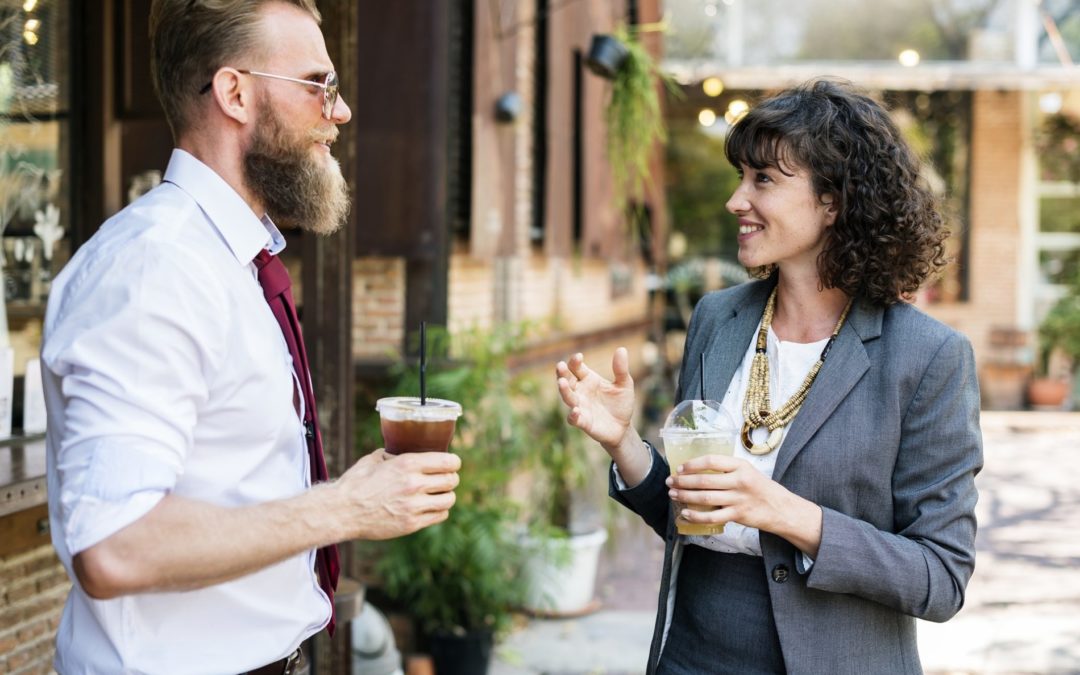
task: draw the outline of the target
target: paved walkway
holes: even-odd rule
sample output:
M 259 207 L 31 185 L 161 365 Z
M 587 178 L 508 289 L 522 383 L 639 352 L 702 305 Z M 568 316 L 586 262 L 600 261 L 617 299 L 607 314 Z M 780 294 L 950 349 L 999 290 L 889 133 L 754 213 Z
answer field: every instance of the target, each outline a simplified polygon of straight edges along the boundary
M 919 639 L 924 669 L 933 675 L 1032 674 L 1080 674 L 1080 413 L 1042 413 L 988 412 L 983 414 L 986 466 L 977 480 L 980 491 L 977 569 L 968 590 L 966 606 L 956 618 L 944 624 L 919 623 Z M 619 520 L 602 562 L 598 592 L 604 608 L 595 614 L 572 620 L 534 620 L 510 636 L 499 649 L 490 675 L 547 675 L 643 673 L 651 634 L 662 554 L 659 539 L 641 527 Z

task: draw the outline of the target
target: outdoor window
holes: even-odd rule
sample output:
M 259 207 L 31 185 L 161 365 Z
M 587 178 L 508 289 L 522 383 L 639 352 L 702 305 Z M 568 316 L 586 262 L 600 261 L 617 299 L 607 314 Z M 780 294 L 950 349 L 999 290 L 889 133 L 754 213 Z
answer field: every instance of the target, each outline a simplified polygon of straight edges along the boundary
M 41 322 L 53 275 L 62 265 L 68 253 L 64 235 L 70 218 L 69 177 L 67 170 L 69 161 L 68 42 L 68 3 L 61 0 L 0 0 L 0 234 L 3 289 L 0 334 L 0 438 L 6 437 L 23 426 L 23 402 L 18 394 L 25 380 L 31 394 L 38 381 L 36 356 L 40 345 Z M 36 419 L 37 410 L 25 410 L 26 426 L 43 428 L 44 419 Z
M 1039 103 L 1042 114 L 1037 134 L 1039 164 L 1039 232 L 1037 240 L 1040 277 L 1036 291 L 1036 313 L 1040 318 L 1064 292 L 1067 287 L 1080 279 L 1080 158 L 1080 98 L 1070 93 L 1063 96 L 1060 92 L 1042 92 Z

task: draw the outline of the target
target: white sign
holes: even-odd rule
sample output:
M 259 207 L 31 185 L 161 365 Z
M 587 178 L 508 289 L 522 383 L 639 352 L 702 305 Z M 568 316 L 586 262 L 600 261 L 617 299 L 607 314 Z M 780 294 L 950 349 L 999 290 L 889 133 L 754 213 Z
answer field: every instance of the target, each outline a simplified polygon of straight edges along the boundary
M 41 367 L 40 359 L 34 358 L 26 362 L 23 404 L 23 434 L 29 434 L 40 433 L 46 431 L 46 410 L 42 384 Z
M 7 438 L 11 436 L 12 428 L 14 365 L 14 350 L 10 347 L 0 347 L 0 438 Z

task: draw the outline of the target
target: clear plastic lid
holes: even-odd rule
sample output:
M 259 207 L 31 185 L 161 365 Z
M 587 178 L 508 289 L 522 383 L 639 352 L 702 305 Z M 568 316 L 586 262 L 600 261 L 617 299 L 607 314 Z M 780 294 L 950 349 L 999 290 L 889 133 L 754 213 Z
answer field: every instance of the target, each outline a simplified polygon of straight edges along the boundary
M 685 400 L 676 406 L 667 418 L 660 434 L 662 438 L 691 435 L 698 436 L 715 435 L 729 437 L 735 433 L 737 425 L 735 421 L 719 402 L 712 400 Z
M 382 418 L 399 421 L 436 421 L 455 420 L 462 415 L 462 406 L 455 402 L 443 399 L 427 398 L 423 406 L 419 397 L 389 397 L 378 400 L 375 407 Z

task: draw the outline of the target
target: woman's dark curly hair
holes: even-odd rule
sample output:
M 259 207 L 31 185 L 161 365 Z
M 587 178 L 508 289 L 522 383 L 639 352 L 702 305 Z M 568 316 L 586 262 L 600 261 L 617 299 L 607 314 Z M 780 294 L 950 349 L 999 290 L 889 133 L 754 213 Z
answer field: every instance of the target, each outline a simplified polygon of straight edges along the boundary
M 835 223 L 827 229 L 824 249 L 818 260 L 819 276 L 823 285 L 884 306 L 911 296 L 928 277 L 938 274 L 948 262 L 943 244 L 948 235 L 936 199 L 919 174 L 920 163 L 883 107 L 848 82 L 820 79 L 783 91 L 752 108 L 728 133 L 724 154 L 734 167 L 775 168 L 789 175 L 794 166 L 809 171 L 813 189 L 824 204 L 829 196 L 839 208 Z

